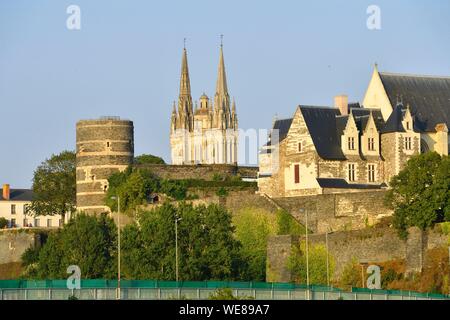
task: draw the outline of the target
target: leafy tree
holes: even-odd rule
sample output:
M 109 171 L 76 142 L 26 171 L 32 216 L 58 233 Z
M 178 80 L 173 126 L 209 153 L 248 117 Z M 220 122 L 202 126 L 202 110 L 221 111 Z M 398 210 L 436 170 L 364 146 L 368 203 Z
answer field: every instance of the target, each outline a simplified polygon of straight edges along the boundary
M 5 228 L 8 224 L 8 222 L 6 218 L 2 217 L 0 217 L 0 229 L 1 229 Z
M 53 155 L 38 166 L 34 173 L 32 188 L 34 194 L 34 198 L 30 206 L 30 211 L 37 215 L 60 215 L 64 218 L 66 213 L 75 211 L 76 201 L 76 156 L 74 152 L 70 151 L 64 151 L 57 155 Z
M 109 180 L 109 186 L 105 201 L 106 205 L 110 207 L 112 211 L 117 211 L 117 199 L 112 199 L 112 197 L 118 196 L 120 197 L 121 211 L 126 212 L 134 210 L 141 205 L 147 203 L 148 198 L 152 192 L 156 192 L 159 188 L 159 179 L 153 175 L 150 171 L 143 169 L 133 169 L 130 167 L 123 172 L 116 173 L 110 176 Z
M 363 287 L 361 271 L 361 268 L 356 258 L 353 258 L 350 262 L 345 265 L 343 271 L 339 280 L 339 286 L 345 289 L 349 289 L 352 287 Z
M 311 284 L 327 284 L 327 266 L 326 262 L 327 258 L 327 252 L 326 247 L 322 244 L 309 244 L 308 249 L 309 279 Z M 300 283 L 306 283 L 307 278 L 306 251 L 305 243 L 303 242 L 298 246 L 294 247 L 288 261 L 288 267 L 291 271 L 295 282 Z M 334 274 L 335 263 L 333 257 L 329 254 L 329 271 L 330 277 Z
M 134 163 L 137 164 L 165 164 L 165 161 L 160 157 L 149 154 L 141 154 L 143 155 L 136 156 L 134 159 Z
M 175 280 L 175 217 L 179 217 L 178 228 L 179 264 L 179 274 L 181 280 L 230 280 L 237 279 L 243 264 L 240 254 L 240 244 L 233 236 L 234 229 L 231 223 L 231 215 L 221 207 L 215 205 L 194 207 L 190 205 L 183 203 L 176 207 L 167 203 L 149 212 L 141 212 L 138 216 L 138 222 L 124 227 L 122 245 L 123 251 L 123 266 L 124 276 L 131 279 L 148 279 Z
M 267 245 L 268 236 L 275 235 L 277 231 L 276 218 L 273 214 L 264 210 L 244 209 L 233 216 L 233 223 L 236 228 L 235 234 L 237 239 L 242 243 L 242 253 L 243 257 L 247 262 L 248 266 L 245 273 L 241 274 L 241 280 L 252 281 L 265 281 L 266 275 Z
M 35 257 L 36 252 L 28 251 L 22 258 L 25 263 L 36 263 L 34 274 L 41 279 L 50 279 L 67 278 L 66 268 L 71 265 L 76 265 L 80 267 L 82 278 L 113 278 L 115 274 L 117 250 L 116 239 L 116 228 L 114 222 L 104 214 L 99 216 L 92 216 L 79 213 L 61 229 L 55 232 L 50 234 L 47 241 L 38 252 L 38 258 Z
M 182 180 L 162 180 L 161 183 L 161 187 L 160 191 L 165 194 L 175 199 L 176 200 L 185 200 L 187 196 L 187 186 L 186 181 Z
M 450 169 L 448 156 L 442 157 L 433 151 L 410 158 L 405 167 L 397 176 L 393 177 L 390 183 L 391 188 L 386 195 L 386 201 L 388 205 L 394 209 L 393 224 L 398 231 L 400 236 L 405 238 L 409 227 L 415 226 L 425 230 L 448 217 L 450 210 L 450 196 L 449 192 L 450 182 Z

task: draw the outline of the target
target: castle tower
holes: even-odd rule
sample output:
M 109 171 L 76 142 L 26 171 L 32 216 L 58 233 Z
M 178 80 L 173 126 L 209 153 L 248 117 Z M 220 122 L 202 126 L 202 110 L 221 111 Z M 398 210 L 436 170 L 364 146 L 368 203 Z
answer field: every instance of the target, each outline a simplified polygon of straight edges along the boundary
M 77 210 L 92 214 L 104 212 L 109 212 L 109 208 L 105 204 L 105 195 L 108 188 L 108 179 L 111 174 L 124 170 L 133 163 L 134 153 L 134 133 L 133 122 L 128 120 L 122 120 L 117 117 L 105 117 L 95 120 L 81 120 L 76 125 L 76 188 Z

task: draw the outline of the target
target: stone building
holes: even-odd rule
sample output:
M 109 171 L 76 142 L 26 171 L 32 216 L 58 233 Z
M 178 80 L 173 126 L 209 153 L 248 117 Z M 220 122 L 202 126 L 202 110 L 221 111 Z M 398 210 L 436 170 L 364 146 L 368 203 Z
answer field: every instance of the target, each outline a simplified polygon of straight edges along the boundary
M 231 102 L 228 91 L 222 45 L 221 44 L 216 91 L 213 104 L 205 93 L 201 96 L 198 105 L 196 101 L 194 109 L 192 98 L 186 48 L 183 50 L 179 96 L 178 101 L 178 111 L 174 101 L 171 119 L 170 140 L 172 164 L 176 165 L 189 164 L 237 164 L 237 154 L 238 124 L 235 101 Z
M 95 120 L 82 120 L 76 123 L 76 188 L 77 210 L 92 213 L 110 212 L 109 208 L 105 204 L 105 195 L 108 188 L 108 179 L 112 173 L 123 171 L 133 163 L 134 153 L 134 133 L 133 122 L 128 120 L 124 120 L 117 117 L 105 117 Z
M 268 143 L 260 150 L 258 182 L 259 192 L 272 197 L 284 197 L 346 192 L 386 188 L 391 178 L 400 171 L 411 156 L 430 150 L 435 151 L 442 155 L 448 155 L 448 126 L 450 126 L 450 78 L 391 74 L 380 73 L 376 67 L 362 105 L 358 103 L 348 103 L 348 98 L 344 95 L 335 97 L 335 107 L 298 106 L 292 118 L 275 120 Z

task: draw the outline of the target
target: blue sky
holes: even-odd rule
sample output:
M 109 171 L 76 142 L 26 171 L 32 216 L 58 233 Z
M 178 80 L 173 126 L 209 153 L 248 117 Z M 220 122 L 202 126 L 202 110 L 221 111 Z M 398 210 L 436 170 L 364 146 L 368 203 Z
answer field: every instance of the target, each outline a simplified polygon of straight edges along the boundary
M 0 128 L 1 132 L 0 165 L 0 183 L 10 183 L 13 188 L 30 187 L 34 169 L 44 159 L 65 149 L 74 149 L 76 120 L 113 114 L 135 121 L 135 154 L 148 153 L 159 155 L 170 162 L 169 141 L 169 124 L 172 102 L 177 99 L 183 38 L 186 36 L 193 98 L 198 99 L 204 90 L 210 97 L 214 92 L 220 40 L 219 35 L 224 33 L 224 50 L 230 95 L 236 98 L 240 128 L 269 128 L 275 113 L 282 117 L 291 116 L 297 104 L 330 105 L 335 94 L 347 93 L 352 101 L 362 100 L 375 61 L 381 71 L 450 75 L 450 0 L 419 1 L 404 0 L 254 1 L 188 1 L 62 0 L 44 1 L 0 0 Z M 71 3 L 81 7 L 81 30 L 71 31 L 66 28 L 67 8 Z M 381 30 L 370 30 L 366 27 L 367 7 L 373 3 L 381 8 Z

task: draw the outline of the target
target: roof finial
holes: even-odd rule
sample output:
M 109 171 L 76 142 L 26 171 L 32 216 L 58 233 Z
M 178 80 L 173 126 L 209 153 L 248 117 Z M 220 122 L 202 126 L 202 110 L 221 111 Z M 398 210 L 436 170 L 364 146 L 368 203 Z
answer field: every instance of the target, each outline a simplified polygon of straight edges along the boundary
M 220 45 L 222 49 L 223 47 L 223 34 L 221 34 L 220 37 L 221 41 L 220 39 Z
M 185 50 L 186 48 L 186 39 L 187 41 L 186 37 L 184 38 L 183 39 L 183 46 Z

